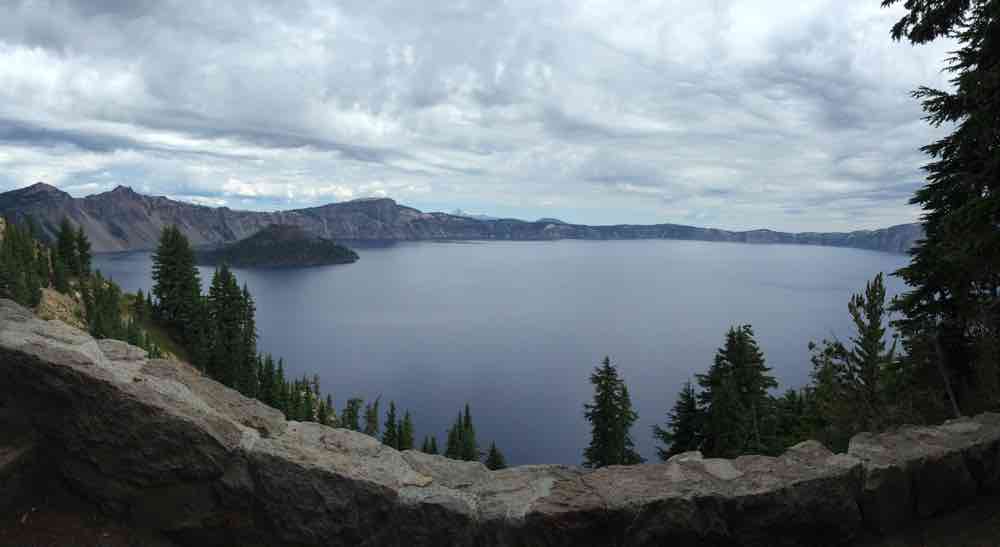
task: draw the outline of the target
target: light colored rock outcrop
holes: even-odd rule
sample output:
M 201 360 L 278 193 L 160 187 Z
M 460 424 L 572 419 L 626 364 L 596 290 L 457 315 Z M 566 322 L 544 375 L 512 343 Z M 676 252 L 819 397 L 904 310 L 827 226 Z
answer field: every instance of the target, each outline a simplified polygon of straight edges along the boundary
M 666 463 L 587 470 L 559 465 L 540 465 L 490 471 L 477 462 L 460 462 L 412 451 L 398 452 L 361 433 L 284 420 L 278 412 L 209 380 L 185 363 L 148 359 L 145 352 L 117 341 L 98 341 L 57 321 L 44 321 L 11 302 L 0 300 L 0 405 L 29 420 L 51 463 L 76 492 L 141 527 L 163 532 L 182 544 L 459 546 L 464 545 L 845 545 L 866 526 L 882 528 L 957 506 L 980 490 L 997 487 L 1000 416 L 989 415 L 932 428 L 908 428 L 896 433 L 856 438 L 849 455 L 833 454 L 814 441 L 800 443 L 779 457 L 745 456 L 734 460 L 706 459 L 696 452 L 678 455 Z M 897 515 L 891 506 L 894 500 L 906 509 Z
M 71 297 L 48 288 L 43 288 L 40 301 L 36 309 L 36 313 L 39 318 L 47 320 L 59 320 L 71 326 L 84 330 L 88 327 L 82 319 L 82 309 L 79 303 Z

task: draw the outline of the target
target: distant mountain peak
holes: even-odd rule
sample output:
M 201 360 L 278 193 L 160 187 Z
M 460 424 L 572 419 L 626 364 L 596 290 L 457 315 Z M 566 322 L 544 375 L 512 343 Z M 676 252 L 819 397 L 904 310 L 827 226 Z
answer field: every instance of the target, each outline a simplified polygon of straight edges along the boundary
M 346 203 L 361 203 L 384 202 L 389 202 L 395 204 L 396 202 L 392 198 L 386 197 L 379 197 L 364 197 L 351 199 Z
M 110 192 L 113 194 L 136 194 L 136 192 L 129 186 L 122 185 L 118 185 Z
M 49 194 L 57 194 L 61 195 L 63 194 L 68 195 L 67 193 L 52 185 L 40 181 L 21 189 L 21 192 L 26 195 Z

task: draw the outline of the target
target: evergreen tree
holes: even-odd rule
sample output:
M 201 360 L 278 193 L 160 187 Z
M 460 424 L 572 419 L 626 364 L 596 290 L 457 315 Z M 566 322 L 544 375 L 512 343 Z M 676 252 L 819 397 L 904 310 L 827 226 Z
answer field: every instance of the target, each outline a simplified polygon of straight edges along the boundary
M 78 275 L 83 276 L 89 275 L 91 267 L 92 254 L 91 251 L 91 244 L 84 231 L 82 226 L 78 226 L 75 236 L 76 244 L 76 249 L 79 265 Z
M 40 272 L 45 269 L 39 266 L 38 261 L 45 260 L 46 248 L 33 237 L 30 225 L 21 226 L 9 221 L 0 246 L 0 296 L 5 296 L 24 306 L 31 307 L 37 306 L 41 298 L 41 288 L 48 285 L 48 279 L 40 278 Z
M 769 453 L 774 441 L 766 437 L 763 423 L 770 418 L 766 414 L 771 407 L 768 390 L 778 385 L 769 372 L 750 325 L 741 325 L 728 330 L 724 347 L 718 350 L 715 360 L 707 374 L 698 375 L 697 380 L 702 390 L 698 401 L 704 412 L 704 428 L 702 449 L 705 454 L 714 457 L 733 457 L 750 452 Z
M 601 365 L 595 368 L 590 377 L 590 382 L 594 385 L 595 391 L 593 404 L 585 404 L 585 417 L 591 424 L 592 431 L 591 442 L 584 452 L 584 466 L 594 468 L 612 465 L 624 465 L 640 463 L 644 460 L 634 451 L 634 444 L 631 437 L 630 428 L 639 417 L 632 407 L 627 388 L 619 375 L 616 367 L 612 365 L 609 357 L 605 357 Z
M 194 349 L 193 353 L 198 354 L 205 353 L 204 358 L 208 358 L 207 351 L 208 345 L 203 338 L 207 326 L 202 319 L 203 304 L 200 291 L 200 279 L 194 260 L 194 254 L 187 239 L 176 226 L 168 226 L 163 229 L 157 248 L 153 256 L 153 274 L 154 286 L 152 290 L 157 300 L 156 312 L 158 317 L 168 327 L 178 334 L 183 345 Z M 205 362 L 197 363 L 204 368 Z
M 53 249 L 52 256 L 52 260 L 53 288 L 57 291 L 64 294 L 69 294 L 70 289 L 68 279 L 69 273 L 63 259 L 57 250 Z
M 98 339 L 109 338 L 124 340 L 126 336 L 126 327 L 121 316 L 121 292 L 119 287 L 110 280 L 105 280 L 99 271 L 90 277 L 89 290 L 89 298 L 84 298 L 86 316 L 91 335 Z
M 276 403 L 274 385 L 274 378 L 275 372 L 273 358 L 269 355 L 258 355 L 257 359 L 258 363 L 257 369 L 258 373 L 259 399 L 266 404 L 277 409 Z
M 385 423 L 384 422 L 382 441 L 385 445 L 398 449 L 399 447 L 399 431 L 397 427 L 396 407 L 393 401 L 390 401 Z
M 282 411 L 290 418 L 289 400 L 287 395 L 288 391 L 286 387 L 286 381 L 284 372 L 283 359 L 278 358 L 277 365 L 274 369 L 274 377 L 272 384 L 274 391 L 273 399 L 275 403 L 275 408 Z M 271 359 L 270 354 L 267 359 Z
M 459 413 L 454 424 L 448 431 L 447 436 L 446 449 L 444 455 L 449 458 L 459 460 L 463 459 L 464 448 L 463 435 L 463 423 L 462 414 Z
M 365 424 L 364 433 L 373 437 L 377 437 L 379 433 L 379 417 L 380 395 L 371 403 L 366 404 L 365 413 Z
M 695 390 L 690 382 L 686 382 L 680 392 L 672 410 L 668 414 L 666 428 L 662 428 L 658 425 L 653 426 L 653 436 L 665 446 L 657 448 L 658 455 L 661 460 L 665 461 L 674 455 L 689 451 L 699 450 L 701 445 L 703 418 L 701 410 L 698 406 L 697 397 Z
M 304 377 L 297 385 L 302 397 L 302 421 L 316 421 L 317 398 L 312 389 L 311 383 Z
M 328 409 L 332 407 L 325 401 L 321 400 L 318 405 L 317 412 L 317 422 L 324 425 L 330 425 L 329 420 L 329 414 Z
M 425 453 L 434 455 L 438 454 L 438 450 L 437 446 L 436 437 L 432 436 L 425 436 L 422 444 L 421 451 Z
M 212 279 L 207 302 L 207 313 L 210 324 L 210 356 L 206 370 L 211 376 L 229 387 L 242 388 L 241 381 L 243 374 L 244 355 L 246 351 L 244 344 L 243 322 L 245 313 L 245 303 L 235 278 L 225 263 L 215 273 Z
M 507 466 L 506 461 L 502 453 L 496 447 L 495 442 L 491 442 L 489 450 L 486 459 L 484 463 L 487 468 L 491 470 L 496 470 L 505 469 Z
M 347 402 L 342 413 L 342 427 L 355 431 L 359 431 L 361 430 L 359 422 L 360 419 L 361 407 L 363 400 L 359 398 L 350 398 Z
M 998 404 L 1000 376 L 1000 268 L 1000 166 L 1000 140 L 997 136 L 1000 117 L 1000 4 L 997 0 L 959 0 L 951 1 L 907 1 L 904 6 L 906 13 L 892 28 L 892 38 L 922 45 L 942 37 L 956 40 L 960 46 L 948 59 L 947 71 L 953 74 L 951 91 L 919 87 L 913 96 L 922 100 L 929 124 L 951 128 L 950 134 L 922 148 L 933 160 L 925 166 L 927 182 L 910 201 L 923 207 L 922 219 L 925 236 L 911 251 L 911 263 L 897 272 L 911 288 L 894 306 L 905 314 L 898 322 L 899 329 L 915 348 L 926 347 L 940 374 L 938 389 L 946 394 L 953 414 L 969 415 Z M 899 0 L 884 0 L 882 6 L 893 6 Z
M 146 303 L 145 298 L 141 289 L 138 289 L 134 298 L 132 301 L 131 310 L 132 317 L 139 322 L 145 321 L 148 317 L 148 312 L 146 308 Z
M 76 276 L 81 276 L 81 270 L 79 256 L 77 252 L 77 243 L 76 234 L 68 218 L 64 217 L 61 222 L 57 235 L 57 253 L 70 273 Z
M 480 457 L 478 444 L 476 440 L 476 433 L 471 418 L 470 405 L 466 403 L 462 420 L 461 449 L 461 459 L 468 461 L 478 461 Z
M 399 427 L 398 444 L 398 450 L 409 450 L 414 448 L 414 430 L 411 415 L 409 411 L 406 411 Z
M 241 333 L 241 341 L 240 354 L 237 356 L 242 363 L 239 375 L 240 391 L 250 397 L 257 397 L 259 389 L 257 366 L 257 335 L 255 317 L 256 308 L 255 303 L 245 283 L 240 301 L 241 321 L 240 327 Z M 315 394 L 320 397 L 318 376 L 314 376 Z M 328 411 L 332 413 L 332 406 Z
M 848 307 L 855 329 L 850 350 L 838 341 L 824 341 L 819 345 L 810 343 L 813 366 L 813 387 L 824 430 L 818 433 L 824 441 L 839 449 L 845 448 L 850 437 L 859 432 L 880 430 L 892 422 L 896 413 L 891 403 L 888 389 L 895 359 L 895 341 L 888 347 L 886 342 L 887 318 L 885 307 L 886 295 L 882 273 L 866 284 L 864 293 L 853 294 Z

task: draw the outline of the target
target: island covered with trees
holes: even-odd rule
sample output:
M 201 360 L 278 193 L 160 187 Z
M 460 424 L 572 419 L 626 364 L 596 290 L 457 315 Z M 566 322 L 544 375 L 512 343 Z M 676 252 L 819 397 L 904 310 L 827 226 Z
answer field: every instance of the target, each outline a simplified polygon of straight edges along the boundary
M 358 260 L 358 255 L 351 249 L 328 239 L 311 234 L 298 225 L 286 224 L 271 224 L 248 238 L 216 248 L 198 250 L 196 254 L 197 262 L 204 265 L 214 265 L 227 264 L 233 267 L 293 267 L 316 266 L 353 263 Z

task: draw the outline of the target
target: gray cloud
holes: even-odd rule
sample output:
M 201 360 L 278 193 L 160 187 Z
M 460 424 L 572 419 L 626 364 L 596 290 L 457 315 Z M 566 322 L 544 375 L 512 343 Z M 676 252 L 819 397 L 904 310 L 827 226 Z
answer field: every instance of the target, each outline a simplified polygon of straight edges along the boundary
M 946 85 L 938 68 L 951 43 L 914 48 L 889 41 L 888 30 L 899 14 L 867 0 L 662 2 L 550 2 L 472 0 L 428 3 L 352 1 L 331 2 L 53 0 L 12 2 L 0 24 L 0 190 L 46 180 L 80 195 L 124 183 L 149 192 L 244 208 L 282 208 L 371 195 L 388 195 L 424 209 L 467 209 L 514 216 L 554 216 L 581 223 L 694 222 L 728 228 L 815 230 L 866 228 L 914 220 L 917 212 L 905 202 L 921 180 L 919 147 L 941 133 L 922 124 L 920 108 L 907 94 L 915 85 Z

